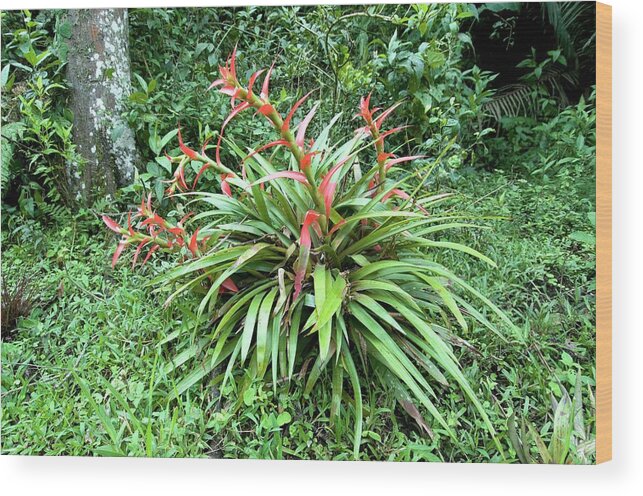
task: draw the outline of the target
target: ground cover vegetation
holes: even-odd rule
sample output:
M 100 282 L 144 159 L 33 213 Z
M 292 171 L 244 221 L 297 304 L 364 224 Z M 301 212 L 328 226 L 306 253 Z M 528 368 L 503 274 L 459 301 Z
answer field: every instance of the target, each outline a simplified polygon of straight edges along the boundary
M 74 202 L 60 179 L 67 164 L 77 159 L 64 70 L 70 29 L 61 11 L 2 12 L 2 453 L 35 454 L 538 463 L 588 463 L 594 460 L 595 314 L 595 114 L 593 82 L 585 77 L 592 55 L 592 10 L 560 2 L 551 7 L 516 4 L 379 6 L 129 10 L 132 87 L 124 117 L 134 132 L 141 161 L 134 181 L 111 198 L 99 197 L 90 204 Z M 485 64 L 482 47 L 501 46 L 507 64 Z M 538 38 L 526 26 L 539 25 Z

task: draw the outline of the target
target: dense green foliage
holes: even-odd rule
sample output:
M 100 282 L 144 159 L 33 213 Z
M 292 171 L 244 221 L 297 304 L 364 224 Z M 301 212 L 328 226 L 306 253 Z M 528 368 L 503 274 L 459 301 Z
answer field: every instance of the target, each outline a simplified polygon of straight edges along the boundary
M 2 42 L 2 99 L 3 115 L 2 138 L 2 181 L 3 199 L 6 192 L 19 190 L 18 206 L 21 214 L 33 218 L 47 213 L 49 204 L 68 199 L 65 167 L 68 162 L 76 159 L 75 148 L 71 138 L 71 115 L 64 105 L 64 89 L 63 70 L 66 59 L 68 32 L 54 15 L 46 13 L 35 20 L 30 13 L 2 12 L 3 25 Z M 16 29 L 6 29 L 9 25 Z
M 591 88 L 566 108 L 537 79 L 523 79 L 540 112 L 492 117 L 494 75 L 476 67 L 470 29 L 485 13 L 465 5 L 424 6 L 137 10 L 130 13 L 133 87 L 128 116 L 146 160 L 135 185 L 122 191 L 118 202 L 71 209 L 61 205 L 53 179 L 65 153 L 73 153 L 60 68 L 65 56 L 59 49 L 66 30 L 54 14 L 42 12 L 26 22 L 20 13 L 3 14 L 3 103 L 14 104 L 11 121 L 3 120 L 2 289 L 26 281 L 35 303 L 28 316 L 18 316 L 15 333 L 2 329 L 2 453 L 345 459 L 427 461 L 504 461 L 527 462 L 585 463 L 593 460 L 595 363 L 595 260 L 594 247 L 595 107 Z M 307 389 L 308 374 L 292 373 L 290 380 L 279 381 L 269 372 L 265 382 L 235 366 L 238 381 L 222 381 L 226 368 L 206 370 L 199 363 L 211 364 L 197 353 L 202 295 L 187 291 L 164 308 L 165 298 L 144 285 L 174 265 L 176 255 L 154 256 L 145 267 L 132 272 L 126 262 L 110 269 L 113 241 L 100 220 L 100 213 L 118 217 L 150 190 L 161 214 L 175 220 L 183 216 L 164 192 L 175 165 L 157 156 L 165 149 L 177 158 L 176 125 L 180 119 L 184 141 L 196 144 L 214 137 L 231 108 L 228 100 L 206 89 L 236 43 L 238 79 L 246 82 L 253 70 L 275 64 L 271 82 L 271 103 L 286 111 L 309 90 L 321 104 L 306 134 L 315 138 L 338 111 L 332 134 L 348 152 L 358 145 L 351 138 L 359 96 L 373 91 L 372 102 L 404 102 L 386 124 L 411 126 L 386 140 L 395 153 L 427 156 L 391 169 L 391 185 L 409 172 L 407 191 L 453 192 L 437 209 L 441 215 L 463 215 L 492 229 L 457 229 L 440 238 L 487 254 L 498 267 L 453 250 L 429 251 L 432 262 L 449 268 L 508 314 L 515 326 L 490 324 L 495 312 L 470 304 L 452 284 L 445 286 L 459 299 L 456 314 L 438 310 L 426 321 L 441 323 L 443 339 L 473 395 L 464 388 L 440 386 L 435 369 L 427 373 L 438 394 L 430 398 L 438 417 L 420 400 L 417 415 L 404 406 L 408 387 L 375 373 L 374 356 L 354 363 L 360 379 L 363 426 L 356 428 L 358 404 L 349 368 L 342 370 L 346 384 L 342 392 L 334 367 L 321 370 L 316 387 Z M 240 115 L 227 126 L 221 155 L 223 163 L 239 163 L 246 147 L 274 139 L 261 116 Z M 266 193 L 278 188 L 289 198 L 304 194 L 304 186 L 283 178 L 266 184 Z M 52 65 L 33 72 L 27 42 Z M 208 170 L 201 180 L 204 189 L 220 192 L 220 177 Z M 369 305 L 346 317 L 378 324 Z M 328 170 L 330 157 L 313 159 L 317 177 Z M 366 140 L 362 171 L 377 160 Z M 250 172 L 264 176 L 266 164 L 257 155 Z M 306 209 L 293 212 L 298 224 L 291 229 L 297 238 Z M 186 383 L 190 363 L 197 363 L 198 380 Z M 54 131 L 38 132 L 35 126 L 49 117 Z M 345 182 L 337 192 L 337 206 L 351 188 Z M 414 209 L 400 200 L 389 199 L 390 208 Z M 61 84 L 39 95 L 38 76 L 47 85 Z M 228 208 L 218 200 L 198 212 Z M 185 172 L 192 179 L 201 165 L 195 162 Z M 315 292 L 312 264 L 307 291 Z M 348 274 L 327 270 L 335 282 Z M 539 63 L 557 54 L 535 54 Z M 457 329 L 460 310 L 467 327 Z M 436 164 L 428 178 L 421 172 Z

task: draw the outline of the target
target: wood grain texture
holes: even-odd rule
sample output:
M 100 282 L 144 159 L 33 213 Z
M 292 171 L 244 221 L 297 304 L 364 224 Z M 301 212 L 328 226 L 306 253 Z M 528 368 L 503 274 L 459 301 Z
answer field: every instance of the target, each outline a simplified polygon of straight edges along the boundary
M 597 171 L 596 175 L 597 225 L 597 285 L 596 318 L 597 374 L 596 395 L 596 462 L 601 463 L 612 459 L 612 261 L 612 88 L 612 7 L 597 2 L 596 15 L 597 44 L 596 65 L 597 117 Z

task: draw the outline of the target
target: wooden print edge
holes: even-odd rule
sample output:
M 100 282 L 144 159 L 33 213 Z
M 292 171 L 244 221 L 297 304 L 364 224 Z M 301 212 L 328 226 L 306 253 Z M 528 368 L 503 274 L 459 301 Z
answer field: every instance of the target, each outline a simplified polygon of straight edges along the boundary
M 597 112 L 596 129 L 597 133 L 596 164 L 596 227 L 597 233 L 596 256 L 596 278 L 597 282 L 596 295 L 596 463 L 601 463 L 611 460 L 612 456 L 612 223 L 612 54 L 612 6 L 596 2 L 596 98 Z

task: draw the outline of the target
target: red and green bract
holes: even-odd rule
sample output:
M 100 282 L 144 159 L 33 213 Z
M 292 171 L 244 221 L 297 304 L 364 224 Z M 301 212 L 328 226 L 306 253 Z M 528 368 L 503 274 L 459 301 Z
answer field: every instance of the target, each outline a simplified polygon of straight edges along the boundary
M 199 152 L 185 144 L 179 124 L 178 135 L 180 155 L 174 157 L 164 154 L 171 164 L 177 164 L 170 185 L 165 191 L 171 198 L 177 192 L 182 193 L 197 190 L 198 183 L 204 172 L 211 169 L 218 173 L 221 191 L 225 196 L 234 197 L 232 186 L 243 188 L 236 194 L 243 194 L 253 186 L 284 178 L 299 182 L 307 188 L 315 208 L 304 212 L 298 242 L 300 246 L 299 256 L 292 265 L 295 289 L 294 298 L 299 295 L 306 272 L 312 244 L 309 229 L 313 226 L 320 242 L 326 242 L 346 221 L 341 217 L 331 221 L 331 213 L 338 184 L 334 177 L 352 155 L 341 158 L 317 181 L 312 171 L 311 163 L 315 156 L 325 152 L 311 149 L 306 143 L 306 132 L 319 106 L 315 104 L 293 131 L 292 124 L 296 112 L 314 92 L 309 92 L 299 99 L 283 118 L 269 99 L 269 82 L 274 66 L 254 72 L 249 79 L 248 86 L 244 87 L 237 78 L 235 48 L 225 65 L 219 67 L 219 78 L 212 83 L 208 89 L 215 89 L 230 97 L 232 110 L 221 127 L 215 148 L 215 160 L 205 154 L 206 142 Z M 208 236 L 203 236 L 199 242 L 199 227 L 189 234 L 183 225 L 192 212 L 174 224 L 152 210 L 150 194 L 134 214 L 130 212 L 128 229 L 121 228 L 112 218 L 102 216 L 108 228 L 122 236 L 112 260 L 113 267 L 127 246 L 135 246 L 132 265 L 134 267 L 142 251 L 147 250 L 147 255 L 142 262 L 143 266 L 156 251 L 181 252 L 184 260 L 188 257 L 197 258 L 207 251 Z M 223 165 L 220 151 L 225 129 L 232 119 L 246 109 L 253 109 L 268 120 L 280 137 L 257 148 L 244 158 L 238 172 Z M 396 164 L 422 158 L 418 156 L 398 157 L 384 150 L 384 138 L 404 128 L 397 127 L 381 133 L 382 125 L 399 104 L 394 105 L 383 111 L 379 108 L 370 108 L 370 94 L 360 100 L 358 117 L 364 119 L 365 125 L 356 131 L 370 136 L 377 153 L 377 170 L 369 184 L 371 198 L 375 196 L 385 185 L 387 171 Z M 282 170 L 267 175 L 251 183 L 247 181 L 245 161 L 266 150 L 278 146 L 286 147 L 294 158 L 299 170 Z M 201 162 L 202 166 L 189 187 L 185 176 L 186 165 L 191 161 Z M 380 197 L 383 202 L 395 197 L 409 199 L 409 195 L 396 187 Z M 257 79 L 265 73 L 261 91 L 258 96 L 253 88 Z M 221 286 L 226 289 L 236 291 L 235 283 L 230 278 Z M 136 231 L 131 224 L 132 220 L 137 221 Z

